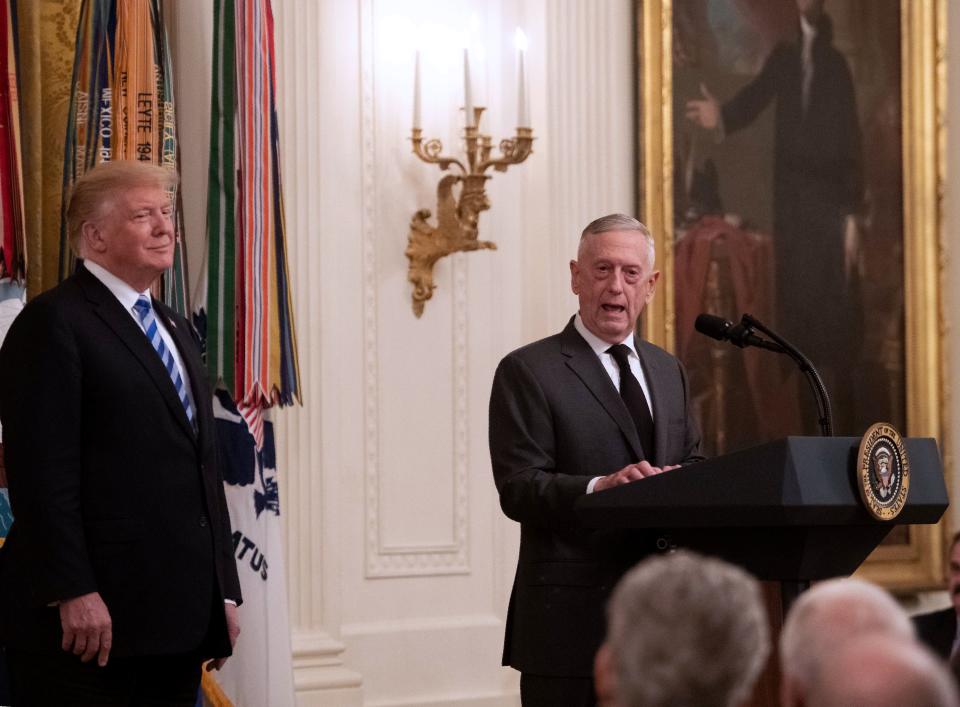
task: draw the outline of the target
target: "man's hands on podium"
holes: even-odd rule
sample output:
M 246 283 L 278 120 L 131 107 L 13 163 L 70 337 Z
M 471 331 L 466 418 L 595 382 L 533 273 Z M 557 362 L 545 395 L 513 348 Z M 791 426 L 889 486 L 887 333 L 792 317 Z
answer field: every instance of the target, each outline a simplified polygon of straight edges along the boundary
M 680 464 L 670 465 L 666 465 L 661 468 L 652 466 L 648 461 L 644 460 L 635 464 L 631 464 L 616 472 L 605 476 L 599 477 L 593 488 L 595 492 L 631 482 L 640 479 L 652 476 L 678 468 Z
M 103 668 L 107 663 L 112 644 L 112 621 L 108 609 L 98 592 L 92 592 L 72 599 L 64 600 L 59 603 L 59 612 L 63 631 L 62 650 L 79 655 L 82 662 L 88 662 L 96 656 L 98 665 Z

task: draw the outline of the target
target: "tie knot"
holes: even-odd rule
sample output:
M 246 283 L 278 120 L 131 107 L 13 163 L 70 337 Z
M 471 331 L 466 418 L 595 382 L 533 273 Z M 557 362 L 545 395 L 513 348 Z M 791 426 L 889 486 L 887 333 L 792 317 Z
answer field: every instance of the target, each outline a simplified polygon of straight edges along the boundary
M 630 348 L 626 345 L 621 343 L 610 347 L 607 351 L 615 360 L 621 369 L 625 368 L 629 369 L 629 358 Z
M 152 307 L 150 300 L 144 295 L 140 295 L 135 303 L 134 302 L 133 308 L 141 318 L 145 317 L 150 311 Z

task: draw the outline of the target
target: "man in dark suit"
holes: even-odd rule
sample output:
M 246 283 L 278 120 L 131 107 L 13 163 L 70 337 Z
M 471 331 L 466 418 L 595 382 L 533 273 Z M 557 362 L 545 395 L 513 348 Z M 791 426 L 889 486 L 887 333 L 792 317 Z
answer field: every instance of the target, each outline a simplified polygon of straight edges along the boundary
M 703 99 L 688 101 L 686 116 L 702 127 L 730 135 L 749 126 L 771 103 L 775 104 L 773 197 L 775 277 L 778 331 L 788 340 L 799 343 L 823 376 L 834 401 L 836 430 L 840 434 L 858 434 L 849 415 L 853 395 L 849 365 L 855 353 L 850 347 L 856 324 L 851 285 L 859 248 L 856 218 L 863 200 L 863 165 L 862 142 L 851 70 L 843 54 L 833 45 L 832 21 L 824 9 L 824 0 L 797 0 L 799 23 L 795 37 L 777 44 L 765 61 L 759 74 L 722 105 L 702 86 Z
M 913 619 L 919 639 L 926 644 L 939 656 L 954 663 L 957 658 L 956 653 L 958 633 L 957 626 L 957 615 L 960 610 L 960 532 L 953 537 L 949 553 L 949 565 L 948 590 L 952 603 L 951 607 L 938 611 L 914 616 Z
M 518 567 L 508 611 L 503 663 L 521 671 L 521 697 L 525 706 L 593 705 L 592 662 L 604 634 L 604 604 L 620 576 L 636 561 L 654 550 L 652 538 L 591 530 L 579 525 L 572 508 L 580 496 L 674 469 L 676 465 L 699 460 L 700 433 L 690 413 L 685 372 L 676 358 L 633 334 L 638 317 L 653 296 L 659 272 L 654 269 L 654 245 L 647 228 L 631 217 L 616 214 L 593 221 L 582 233 L 577 260 L 570 262 L 573 292 L 579 297 L 579 312 L 560 333 L 514 351 L 501 360 L 494 379 L 490 404 L 489 431 L 493 472 L 504 514 L 522 524 Z
M 149 287 L 172 264 L 175 240 L 170 195 L 177 178 L 170 170 L 134 162 L 115 162 L 98 166 L 76 181 L 67 214 L 71 247 L 85 261 L 69 279 L 30 302 L 13 324 L 0 351 L 0 415 L 14 524 L 0 554 L 0 639 L 5 648 L 15 704 L 70 705 L 194 705 L 203 660 L 213 659 L 208 668 L 222 666 L 239 632 L 236 604 L 241 600 L 227 510 L 217 462 L 210 389 L 190 324 L 150 296 Z

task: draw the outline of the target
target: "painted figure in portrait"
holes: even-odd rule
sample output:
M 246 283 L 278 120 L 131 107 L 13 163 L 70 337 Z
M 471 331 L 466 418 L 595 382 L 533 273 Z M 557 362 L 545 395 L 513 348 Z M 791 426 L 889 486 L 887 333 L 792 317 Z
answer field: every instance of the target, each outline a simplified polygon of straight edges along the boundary
M 788 434 L 817 434 L 817 415 L 811 396 L 789 360 L 778 361 L 763 351 L 738 351 L 687 334 L 698 311 L 708 311 L 732 319 L 750 311 L 806 354 L 822 375 L 833 402 L 835 434 L 858 435 L 877 419 L 904 425 L 903 280 L 890 274 L 903 271 L 902 163 L 901 159 L 899 3 L 894 0 L 679 0 L 673 4 L 674 208 L 678 352 L 690 370 L 711 453 L 720 453 Z

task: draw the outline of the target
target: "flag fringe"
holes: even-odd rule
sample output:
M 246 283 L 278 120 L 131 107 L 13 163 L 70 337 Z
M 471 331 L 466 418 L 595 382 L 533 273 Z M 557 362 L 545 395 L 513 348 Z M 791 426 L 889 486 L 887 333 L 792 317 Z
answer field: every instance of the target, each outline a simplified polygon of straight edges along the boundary
M 206 707 L 235 707 L 212 674 L 204 669 L 202 673 L 201 685 L 206 705 Z

